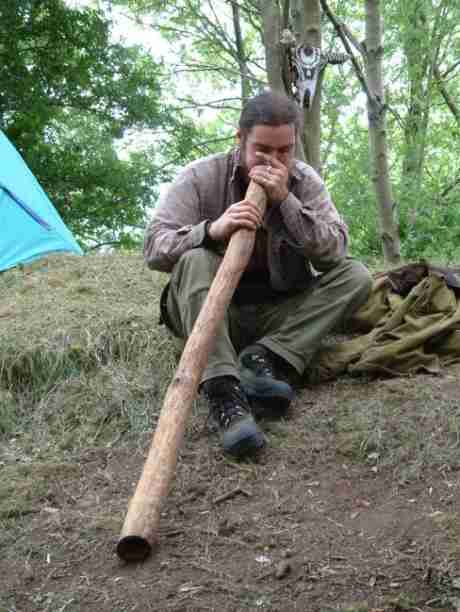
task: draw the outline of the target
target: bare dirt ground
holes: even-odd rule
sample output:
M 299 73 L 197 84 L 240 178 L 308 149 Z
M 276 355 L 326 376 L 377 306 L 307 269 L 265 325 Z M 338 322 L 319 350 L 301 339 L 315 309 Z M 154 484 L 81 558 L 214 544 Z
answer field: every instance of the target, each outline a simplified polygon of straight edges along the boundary
M 51 461 L 24 460 L 19 457 L 20 440 L 12 435 L 1 445 L 2 497 L 0 501 L 0 612 L 144 611 L 155 610 L 194 611 L 278 610 L 376 612 L 460 610 L 460 527 L 459 504 L 460 432 L 459 369 L 451 368 L 441 377 L 418 376 L 407 379 L 369 380 L 346 378 L 300 391 L 288 420 L 263 423 L 270 445 L 256 461 L 238 463 L 221 456 L 218 439 L 208 435 L 204 425 L 207 408 L 198 402 L 183 444 L 175 484 L 164 506 L 158 551 L 144 563 L 127 565 L 117 559 L 114 547 L 150 442 L 150 434 L 62 453 Z

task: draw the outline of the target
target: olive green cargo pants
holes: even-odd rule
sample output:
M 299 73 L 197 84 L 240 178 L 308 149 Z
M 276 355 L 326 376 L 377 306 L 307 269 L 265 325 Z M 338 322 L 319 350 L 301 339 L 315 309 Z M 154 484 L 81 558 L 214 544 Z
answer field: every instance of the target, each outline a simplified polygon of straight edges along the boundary
M 289 296 L 281 296 L 270 302 L 238 306 L 231 302 L 217 335 L 214 349 L 209 357 L 207 366 L 202 377 L 202 382 L 218 376 L 229 375 L 239 378 L 237 361 L 239 352 L 246 346 L 256 341 L 289 363 L 301 375 L 325 336 L 367 300 L 372 284 L 372 278 L 366 267 L 357 261 L 347 258 L 328 272 L 319 277 L 311 288 Z M 201 248 L 186 251 L 172 271 L 167 301 L 167 313 L 173 333 L 181 339 L 186 339 L 190 334 L 216 273 L 222 258 L 211 251 Z

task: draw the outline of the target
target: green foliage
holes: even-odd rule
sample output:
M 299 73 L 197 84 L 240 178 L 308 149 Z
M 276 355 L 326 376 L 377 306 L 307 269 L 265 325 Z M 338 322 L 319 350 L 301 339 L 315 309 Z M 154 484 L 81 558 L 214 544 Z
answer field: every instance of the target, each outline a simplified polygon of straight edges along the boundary
M 7 0 L 2 5 L 0 27 L 0 48 L 2 55 L 0 82 L 2 122 L 20 148 L 35 144 L 58 109 L 94 113 L 101 122 L 109 122 L 114 135 L 121 135 L 123 129 L 130 126 L 156 126 L 160 113 L 158 99 L 160 92 L 158 77 L 159 67 L 147 56 L 133 48 L 129 49 L 110 42 L 110 23 L 101 11 L 90 9 L 80 10 L 68 8 L 62 0 Z
M 155 177 L 149 164 L 149 156 L 133 153 L 128 160 L 120 159 L 115 149 L 109 126 L 99 123 L 92 115 L 74 114 L 64 118 L 61 113 L 47 127 L 47 139 L 28 151 L 28 162 L 35 170 L 37 177 L 68 224 L 80 238 L 87 243 L 115 240 L 125 246 L 130 246 L 134 236 L 128 229 L 143 225 L 145 210 L 150 203 L 155 192 Z
M 0 11 L 0 127 L 6 130 L 51 196 L 67 223 L 86 244 L 111 242 L 130 247 L 140 241 L 147 211 L 155 205 L 159 184 L 169 181 L 177 168 L 192 159 L 230 147 L 241 104 L 241 91 L 253 93 L 265 85 L 264 45 L 277 45 L 277 40 L 262 40 L 261 14 L 256 4 L 243 0 L 237 4 L 244 49 L 237 47 L 232 1 L 228 0 L 173 0 L 115 0 L 94 2 L 100 8 L 70 9 L 63 0 L 4 0 Z M 387 136 L 390 149 L 390 176 L 400 227 L 404 256 L 454 260 L 459 256 L 458 201 L 460 186 L 460 163 L 456 152 L 460 131 L 460 89 L 458 55 L 460 47 L 460 6 L 453 1 L 393 0 L 381 4 L 385 28 L 383 58 L 388 110 Z M 352 253 L 361 257 L 377 257 L 382 249 L 375 192 L 369 158 L 366 101 L 351 63 L 326 68 L 322 95 L 323 171 L 328 187 L 350 228 Z M 112 22 L 120 7 L 162 43 L 161 54 L 115 43 L 111 37 Z M 331 7 L 360 41 L 364 36 L 364 3 L 338 1 Z M 343 52 L 342 44 L 328 20 L 323 18 L 323 48 Z M 355 53 L 364 70 L 363 59 Z
M 333 152 L 327 167 L 327 185 L 341 214 L 346 220 L 350 231 L 351 249 L 355 257 L 374 257 L 379 255 L 381 248 L 378 232 L 378 221 L 374 195 L 369 177 L 371 171 L 368 150 L 368 139 L 366 127 L 355 116 L 346 121 L 336 135 Z
M 166 178 L 166 173 L 156 168 L 164 164 L 164 158 L 154 163 L 158 149 L 174 133 L 178 149 L 184 149 L 195 131 L 190 122 L 177 113 L 172 116 L 162 104 L 160 82 L 162 66 L 137 47 L 126 47 L 111 41 L 111 22 L 102 10 L 69 8 L 63 0 L 5 0 L 0 9 L 0 125 L 15 144 L 49 195 L 66 222 L 84 244 L 89 245 L 108 242 L 130 247 L 138 241 L 145 223 L 145 213 L 156 197 L 155 185 Z M 141 149 L 120 155 L 121 138 L 132 130 L 164 130 L 157 138 L 154 133 Z

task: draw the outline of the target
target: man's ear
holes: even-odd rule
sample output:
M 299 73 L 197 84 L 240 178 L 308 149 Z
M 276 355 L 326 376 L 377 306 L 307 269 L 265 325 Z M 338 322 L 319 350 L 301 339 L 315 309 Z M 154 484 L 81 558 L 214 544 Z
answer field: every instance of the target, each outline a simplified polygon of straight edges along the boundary
M 239 146 L 241 143 L 241 130 L 239 128 L 236 130 L 235 137 L 236 141 Z

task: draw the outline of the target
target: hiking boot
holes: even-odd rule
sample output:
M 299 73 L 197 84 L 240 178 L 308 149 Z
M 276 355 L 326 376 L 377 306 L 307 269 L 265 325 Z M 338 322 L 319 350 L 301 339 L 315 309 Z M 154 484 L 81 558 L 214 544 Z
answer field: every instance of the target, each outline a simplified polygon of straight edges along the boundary
M 265 438 L 263 433 L 257 425 L 251 413 L 247 399 L 237 379 L 230 376 L 222 376 L 205 381 L 202 386 L 202 390 L 210 405 L 209 421 L 214 424 L 220 432 L 224 452 L 238 458 L 255 453 L 265 445 Z
M 262 345 L 255 344 L 246 348 L 240 355 L 239 359 L 240 365 L 241 385 L 250 403 L 254 415 L 258 417 L 270 417 L 275 418 L 285 416 L 295 393 L 291 386 L 277 375 L 275 367 L 276 356 Z

